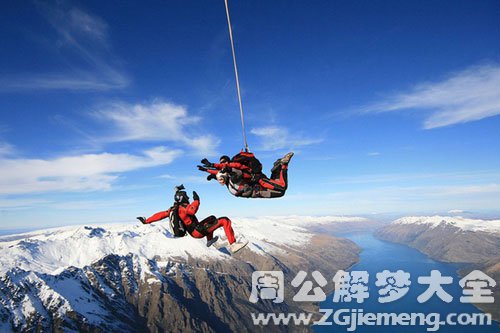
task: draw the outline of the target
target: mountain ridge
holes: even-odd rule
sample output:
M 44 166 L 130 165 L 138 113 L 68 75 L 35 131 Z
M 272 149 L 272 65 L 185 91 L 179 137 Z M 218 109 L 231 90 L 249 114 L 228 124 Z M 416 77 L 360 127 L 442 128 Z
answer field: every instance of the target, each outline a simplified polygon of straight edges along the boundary
M 253 304 L 248 301 L 251 288 L 251 273 L 256 270 L 283 270 L 288 284 L 299 270 L 311 271 L 318 269 L 331 276 L 339 269 L 345 269 L 357 261 L 360 249 L 351 241 L 330 236 L 314 234 L 306 229 L 312 224 L 307 218 L 300 224 L 296 218 L 281 218 L 241 221 L 233 224 L 236 232 L 244 233 L 250 242 L 248 246 L 233 256 L 205 246 L 204 241 L 189 238 L 173 239 L 164 224 L 145 226 L 116 225 L 112 226 L 64 228 L 60 230 L 40 231 L 26 235 L 0 239 L 0 249 L 18 253 L 16 258 L 2 261 L 0 280 L 2 299 L 0 303 L 0 328 L 7 332 L 21 330 L 53 330 L 102 332 L 111 330 L 120 332 L 141 331 L 187 331 L 216 332 L 285 331 L 287 327 L 253 327 L 250 312 L 270 312 L 317 311 L 317 304 L 295 304 L 288 301 L 278 305 L 266 300 Z M 102 258 L 86 263 L 93 258 L 88 252 L 81 255 L 67 254 L 61 259 L 58 252 L 75 246 L 91 253 L 89 244 L 98 245 L 95 250 Z M 5 264 L 13 263 L 25 253 L 29 254 L 15 266 L 5 270 Z M 118 251 L 132 248 L 134 252 L 107 253 L 110 249 Z M 285 292 L 287 301 L 292 299 L 292 289 Z M 295 331 L 309 331 L 308 327 L 296 326 Z M 157 247 L 158 238 L 170 244 Z M 64 261 L 78 264 L 61 266 Z M 264 230 L 248 230 L 260 227 Z M 29 260 L 41 260 L 34 263 Z
M 495 320 L 500 320 L 500 306 L 498 302 L 500 298 L 500 268 L 498 264 L 500 260 L 500 220 L 485 220 L 465 218 L 453 216 L 411 216 L 398 219 L 390 224 L 375 230 L 375 236 L 381 239 L 410 246 L 432 258 L 439 261 L 463 264 L 467 266 L 459 270 L 459 275 L 463 277 L 473 270 L 478 269 L 490 275 L 498 283 L 493 290 L 496 303 L 492 304 L 474 304 L 479 308 L 492 314 Z

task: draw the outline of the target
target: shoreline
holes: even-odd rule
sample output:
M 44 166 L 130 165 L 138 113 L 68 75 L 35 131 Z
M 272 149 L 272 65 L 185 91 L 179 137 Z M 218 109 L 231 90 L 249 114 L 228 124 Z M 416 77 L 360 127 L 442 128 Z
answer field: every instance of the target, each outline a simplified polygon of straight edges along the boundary
M 462 278 L 475 268 L 480 269 L 481 264 L 473 263 L 461 262 L 457 262 L 442 260 L 436 258 L 430 255 L 425 253 L 418 248 L 405 243 L 400 242 L 396 242 L 381 238 L 380 238 L 375 232 L 371 234 L 378 240 L 392 243 L 406 246 L 410 248 L 414 249 L 423 255 L 439 263 L 452 265 L 461 266 L 456 268 L 455 271 L 458 277 Z M 483 313 L 492 315 L 492 321 L 500 324 L 500 313 L 495 313 L 491 311 L 486 312 L 484 308 L 485 306 L 484 304 L 470 303 L 472 305 Z M 498 300 L 495 299 L 495 303 L 493 304 L 498 304 Z M 488 306 L 485 307 L 488 308 Z

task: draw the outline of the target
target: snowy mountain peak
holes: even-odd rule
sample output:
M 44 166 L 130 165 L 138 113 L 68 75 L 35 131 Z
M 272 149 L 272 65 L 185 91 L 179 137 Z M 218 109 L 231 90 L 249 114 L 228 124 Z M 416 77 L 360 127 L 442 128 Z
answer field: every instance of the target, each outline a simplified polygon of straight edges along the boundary
M 288 217 L 262 217 L 250 219 L 233 219 L 233 226 L 238 237 L 243 234 L 250 243 L 245 250 L 233 257 L 213 247 L 207 248 L 204 239 L 195 239 L 190 237 L 174 238 L 168 229 L 168 223 L 160 222 L 150 225 L 132 224 L 87 225 L 58 228 L 0 237 L 0 332 L 61 330 L 67 332 L 95 331 L 130 332 L 154 330 L 171 331 L 209 330 L 212 326 L 215 331 L 234 331 L 250 322 L 241 322 L 240 313 L 254 311 L 254 305 L 247 302 L 251 276 L 254 268 L 249 262 L 266 267 L 287 267 L 292 275 L 300 269 L 319 267 L 331 272 L 348 267 L 355 262 L 359 250 L 353 243 L 327 236 L 314 235 L 307 228 L 320 224 L 365 221 L 357 218 L 292 216 Z M 231 328 L 226 323 L 227 318 L 239 318 Z M 319 245 L 309 241 L 318 236 Z M 328 253 L 323 246 L 327 242 L 330 248 Z M 223 230 L 218 230 L 218 236 L 223 236 Z
M 442 224 L 454 226 L 462 230 L 475 232 L 479 231 L 493 233 L 500 233 L 500 220 L 491 220 L 471 219 L 458 216 L 444 216 L 436 215 L 434 216 L 413 216 L 403 217 L 393 221 L 393 224 L 424 224 L 429 225 L 430 228 L 434 228 Z
M 166 222 L 152 225 L 111 224 L 97 227 L 89 226 L 66 227 L 39 231 L 12 236 L 0 237 L 0 249 L 3 254 L 0 260 L 0 274 L 13 267 L 45 273 L 57 273 L 68 266 L 83 267 L 111 254 L 122 255 L 133 253 L 142 258 L 151 259 L 157 256 L 167 256 L 171 258 L 187 258 L 188 254 L 192 257 L 203 259 L 215 258 L 223 259 L 227 256 L 216 250 L 206 248 L 204 242 L 187 237 L 177 239 L 168 231 Z
M 195 239 L 188 236 L 181 238 L 174 238 L 168 228 L 168 222 L 159 222 L 151 225 L 133 224 L 113 224 L 94 226 L 85 225 L 56 228 L 14 235 L 0 237 L 0 250 L 2 254 L 0 261 L 0 275 L 15 267 L 28 271 L 33 271 L 41 273 L 57 274 L 69 266 L 81 268 L 91 264 L 104 257 L 113 254 L 121 256 L 133 254 L 138 261 L 164 261 L 193 258 L 201 260 L 231 260 L 231 256 L 218 250 L 214 247 L 207 248 L 204 239 Z M 288 216 L 290 217 L 266 217 L 237 219 L 233 220 L 233 227 L 237 237 L 243 236 L 250 241 L 248 249 L 258 253 L 283 251 L 279 245 L 299 246 L 308 242 L 313 235 L 305 228 L 320 224 L 363 221 L 363 218 L 329 216 L 331 217 Z M 216 233 L 222 238 L 226 238 L 220 228 Z

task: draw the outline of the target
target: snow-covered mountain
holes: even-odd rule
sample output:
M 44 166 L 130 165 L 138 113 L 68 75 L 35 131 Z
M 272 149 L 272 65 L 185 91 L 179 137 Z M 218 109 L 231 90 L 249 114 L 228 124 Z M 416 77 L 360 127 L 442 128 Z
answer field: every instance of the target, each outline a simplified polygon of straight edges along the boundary
M 403 217 L 394 221 L 393 224 L 423 224 L 427 225 L 431 228 L 434 228 L 440 225 L 447 225 L 455 227 L 465 231 L 478 231 L 494 233 L 500 233 L 500 220 L 486 220 L 465 218 L 460 216 L 442 216 L 436 215 L 434 216 L 413 216 Z
M 376 235 L 383 239 L 412 246 L 436 259 L 443 261 L 471 263 L 478 263 L 486 261 L 500 255 L 500 220 L 490 220 L 470 219 L 454 216 L 410 216 L 400 218 L 377 230 Z
M 486 220 L 465 218 L 458 216 L 411 216 L 398 219 L 376 231 L 376 236 L 382 239 L 408 245 L 415 248 L 436 260 L 468 264 L 466 269 L 460 271 L 462 276 L 475 269 L 479 269 L 487 273 L 497 281 L 500 281 L 500 220 Z M 483 304 L 477 305 L 500 321 L 500 306 L 498 302 L 494 304 Z M 496 300 L 500 297 L 500 282 L 494 290 Z
M 355 223 L 364 219 L 335 217 L 263 217 L 255 219 L 234 219 L 233 226 L 238 237 L 242 235 L 250 242 L 247 248 L 232 256 L 213 247 L 207 248 L 204 241 L 189 237 L 173 238 L 165 223 L 159 222 L 151 225 L 129 224 L 113 224 L 97 226 L 73 226 L 0 237 L 0 332 L 23 330 L 106 331 L 223 331 L 252 331 L 250 312 L 258 309 L 275 311 L 277 306 L 269 302 L 255 305 L 248 302 L 251 285 L 251 273 L 255 270 L 283 269 L 290 280 L 299 269 L 321 269 L 326 273 L 346 268 L 357 260 L 358 249 L 352 242 L 328 236 L 319 236 L 308 230 L 311 226 L 332 223 Z M 290 304 L 279 305 L 280 310 L 290 309 Z
M 190 257 L 203 260 L 230 260 L 231 256 L 219 251 L 215 247 L 207 248 L 204 240 L 194 239 L 190 237 L 174 238 L 170 231 L 166 222 L 158 222 L 150 225 L 132 224 L 112 224 L 96 226 L 73 226 L 49 229 L 15 235 L 0 236 L 0 250 L 2 254 L 0 261 L 0 275 L 14 267 L 45 273 L 57 273 L 68 266 L 85 267 L 109 254 L 124 255 L 132 253 L 143 259 L 153 259 L 158 256 L 166 258 L 186 259 Z M 284 252 L 280 246 L 300 246 L 307 243 L 314 234 L 308 229 L 318 225 L 362 222 L 365 218 L 328 216 L 319 217 L 301 216 L 274 216 L 250 219 L 244 218 L 233 220 L 233 226 L 237 238 L 243 236 L 249 241 L 249 249 L 257 254 Z M 221 227 L 216 233 L 222 239 L 226 239 Z

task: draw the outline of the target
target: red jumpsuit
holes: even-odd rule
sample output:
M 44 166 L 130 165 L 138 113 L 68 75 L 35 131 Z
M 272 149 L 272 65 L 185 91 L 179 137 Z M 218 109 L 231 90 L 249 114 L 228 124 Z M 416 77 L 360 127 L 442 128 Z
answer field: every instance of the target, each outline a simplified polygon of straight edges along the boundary
M 273 172 L 271 179 L 267 178 L 263 173 L 259 173 L 259 177 L 257 182 L 262 188 L 272 190 L 287 190 L 287 182 L 286 171 L 288 167 L 287 165 L 282 165 L 278 172 Z M 252 174 L 252 170 L 247 166 L 237 162 L 230 162 L 226 163 L 214 163 L 213 166 L 216 170 L 207 169 L 207 172 L 216 175 L 218 171 L 223 169 L 227 167 L 234 169 L 241 170 L 243 179 L 246 182 L 251 182 L 253 177 Z
M 181 204 L 178 209 L 178 213 L 180 218 L 183 222 L 189 234 L 195 238 L 200 238 L 207 237 L 207 241 L 213 239 L 213 232 L 218 228 L 223 227 L 229 243 L 230 244 L 235 243 L 235 238 L 230 219 L 226 217 L 217 218 L 214 216 L 210 216 L 199 222 L 198 221 L 195 215 L 198 210 L 200 204 L 200 200 L 195 200 L 189 204 Z M 159 212 L 146 219 L 146 225 L 169 217 L 172 210 L 172 207 L 165 211 Z

